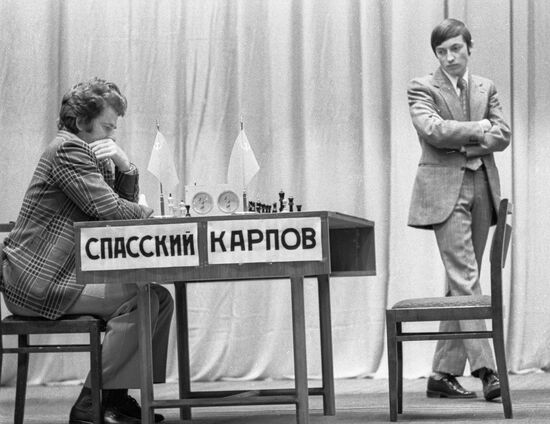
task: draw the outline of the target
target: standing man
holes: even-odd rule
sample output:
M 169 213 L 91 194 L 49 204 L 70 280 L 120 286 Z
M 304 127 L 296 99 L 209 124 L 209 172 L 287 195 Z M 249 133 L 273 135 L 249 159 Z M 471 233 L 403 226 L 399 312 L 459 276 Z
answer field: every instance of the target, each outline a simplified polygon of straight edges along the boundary
M 115 84 L 96 78 L 76 85 L 63 96 L 59 118 L 57 135 L 42 154 L 24 198 L 22 207 L 14 228 L 5 241 L 1 259 L 0 289 L 3 293 L 7 307 L 14 314 L 25 316 L 39 316 L 51 319 L 73 314 L 89 314 L 103 318 L 107 324 L 102 347 L 104 424 L 136 424 L 141 422 L 141 409 L 135 400 L 128 395 L 128 388 L 139 388 L 137 290 L 135 285 L 107 284 L 86 286 L 75 279 L 75 249 L 73 223 L 80 221 L 136 219 L 149 217 L 153 210 L 138 204 L 138 171 L 116 141 L 115 134 L 118 118 L 126 113 L 127 101 Z M 151 288 L 151 308 L 153 336 L 153 373 L 155 382 L 165 382 L 168 337 L 173 309 L 173 301 L 167 289 L 154 283 Z M 71 410 L 69 420 L 70 424 L 93 424 L 90 379 L 88 375 L 81 393 Z M 155 421 L 162 421 L 163 417 L 155 413 Z
M 420 228 L 433 229 L 446 272 L 447 296 L 480 294 L 480 267 L 490 225 L 495 223 L 500 197 L 500 183 L 493 153 L 504 150 L 510 144 L 510 127 L 505 121 L 494 84 L 491 80 L 470 74 L 468 67 L 472 46 L 471 34 L 463 22 L 455 19 L 446 19 L 433 29 L 431 36 L 431 47 L 441 66 L 432 74 L 411 80 L 408 87 L 408 103 L 413 124 L 418 134 L 422 152 L 412 194 L 408 225 Z M 474 398 L 476 394 L 463 388 L 455 378 L 463 374 L 468 359 L 472 375 L 481 379 L 485 400 L 491 400 L 500 396 L 500 386 L 490 345 L 486 339 L 446 340 L 438 342 L 433 360 L 433 372 L 428 380 L 427 397 Z M 485 329 L 484 321 L 443 321 L 439 327 L 443 332 L 459 328 L 472 331 Z

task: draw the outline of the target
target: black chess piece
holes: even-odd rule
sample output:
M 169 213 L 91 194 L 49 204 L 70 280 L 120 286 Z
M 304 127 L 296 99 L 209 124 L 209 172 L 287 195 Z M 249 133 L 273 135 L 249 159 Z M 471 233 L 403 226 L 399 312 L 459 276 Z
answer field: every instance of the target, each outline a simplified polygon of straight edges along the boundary
M 297 210 L 299 213 L 302 209 L 302 205 L 300 204 L 299 204 L 297 205 L 296 206 Z
M 190 213 L 190 205 L 185 205 L 186 212 L 185 215 L 186 217 L 190 217 L 191 216 Z
M 284 202 L 285 196 L 285 194 L 283 190 L 281 188 L 281 190 L 279 193 L 279 212 L 281 212 L 284 210 L 284 206 L 285 200 Z
M 272 207 L 272 211 L 273 213 L 277 213 L 277 203 L 275 203 L 277 202 L 273 203 Z
M 289 197 L 288 200 L 289 212 L 293 212 L 294 210 L 294 199 L 293 197 Z

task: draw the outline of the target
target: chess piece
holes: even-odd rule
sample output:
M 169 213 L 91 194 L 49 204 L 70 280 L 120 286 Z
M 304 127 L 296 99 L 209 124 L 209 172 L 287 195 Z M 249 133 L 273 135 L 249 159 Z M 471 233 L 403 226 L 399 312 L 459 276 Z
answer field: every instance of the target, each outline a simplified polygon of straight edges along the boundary
M 279 193 L 279 212 L 282 212 L 284 209 L 284 202 L 285 194 L 283 190 L 281 188 L 281 191 Z
M 294 199 L 293 197 L 289 197 L 288 200 L 289 212 L 293 212 L 294 210 Z
M 185 205 L 186 212 L 185 216 L 188 217 L 192 216 L 190 214 L 190 205 Z
M 167 215 L 170 216 L 174 216 L 174 202 L 171 193 L 169 193 L 169 195 L 167 199 L 168 211 Z
M 296 206 L 297 210 L 299 213 L 302 209 L 302 205 L 300 204 L 299 204 L 297 205 Z
M 277 203 L 275 203 L 277 202 L 273 203 L 272 207 L 272 211 L 273 213 L 277 213 Z
M 179 204 L 179 216 L 181 216 L 181 217 L 185 216 L 185 204 L 183 200 L 181 200 Z

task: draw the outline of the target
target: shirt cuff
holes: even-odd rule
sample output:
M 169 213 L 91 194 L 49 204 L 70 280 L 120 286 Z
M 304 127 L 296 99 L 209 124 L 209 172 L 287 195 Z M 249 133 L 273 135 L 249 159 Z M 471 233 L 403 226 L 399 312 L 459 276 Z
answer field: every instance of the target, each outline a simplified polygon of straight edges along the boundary
M 136 175 L 138 174 L 138 170 L 136 166 L 132 163 L 130 163 L 130 169 L 126 171 L 119 171 L 122 173 L 126 175 Z

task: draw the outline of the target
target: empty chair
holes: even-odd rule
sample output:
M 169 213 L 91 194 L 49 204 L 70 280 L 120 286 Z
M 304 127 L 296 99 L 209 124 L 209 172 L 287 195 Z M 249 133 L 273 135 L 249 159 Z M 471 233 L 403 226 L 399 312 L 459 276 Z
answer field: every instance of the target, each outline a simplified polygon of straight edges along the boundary
M 402 356 L 403 352 L 402 345 L 404 341 L 482 338 L 492 338 L 500 383 L 505 418 L 512 418 L 512 409 L 505 356 L 502 295 L 502 270 L 504 266 L 512 229 L 511 222 L 512 206 L 507 199 L 503 199 L 500 204 L 497 223 L 493 236 L 490 255 L 491 279 L 491 295 L 439 297 L 402 300 L 386 311 L 388 355 L 390 421 L 397 421 L 398 413 L 402 413 L 403 367 Z M 403 322 L 459 320 L 490 319 L 492 323 L 491 330 L 482 331 L 430 332 L 421 332 L 403 331 Z

